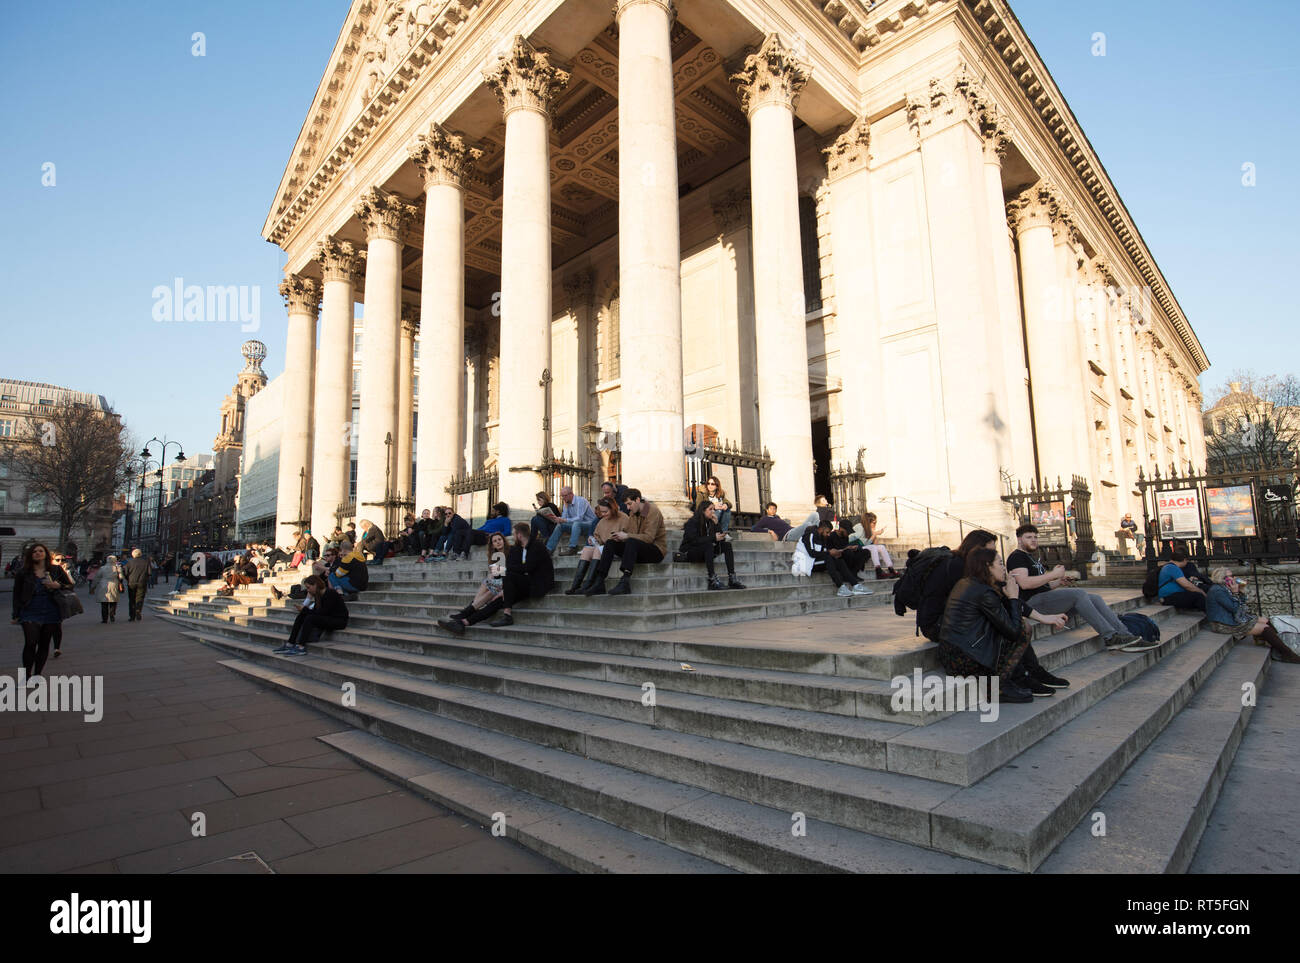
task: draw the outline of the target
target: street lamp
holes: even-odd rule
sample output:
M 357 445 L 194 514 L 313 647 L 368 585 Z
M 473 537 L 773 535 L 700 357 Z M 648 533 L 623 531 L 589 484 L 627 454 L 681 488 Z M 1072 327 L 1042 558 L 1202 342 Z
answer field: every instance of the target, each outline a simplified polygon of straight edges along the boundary
M 158 499 L 157 523 L 155 527 L 155 533 L 159 539 L 159 550 L 161 554 L 165 548 L 165 543 L 160 532 L 161 524 L 161 512 L 163 492 L 163 471 L 168 446 L 175 445 L 179 451 L 174 461 L 179 464 L 185 460 L 183 447 L 179 441 L 161 439 L 154 437 L 144 445 L 140 454 L 145 459 L 152 457 L 150 446 L 155 443 L 160 444 L 161 450 L 158 460 L 158 476 L 160 481 Z

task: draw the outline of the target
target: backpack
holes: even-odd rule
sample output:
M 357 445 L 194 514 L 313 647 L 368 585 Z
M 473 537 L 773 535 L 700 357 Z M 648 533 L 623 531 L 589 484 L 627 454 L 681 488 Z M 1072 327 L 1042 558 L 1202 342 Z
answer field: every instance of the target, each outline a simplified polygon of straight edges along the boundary
M 1142 585 L 1142 593 L 1145 598 L 1150 599 L 1158 598 L 1158 590 L 1159 568 L 1147 574 Z
M 1134 612 L 1120 614 L 1120 619 L 1130 633 L 1139 636 L 1146 641 L 1159 641 L 1161 637 L 1160 627 L 1148 616 Z
M 952 552 L 946 545 L 923 550 L 906 568 L 903 575 L 895 584 L 892 591 L 894 611 L 899 616 L 904 616 L 908 609 L 914 610 L 918 609 L 924 594 L 925 581 L 938 563 L 945 561 L 953 556 Z

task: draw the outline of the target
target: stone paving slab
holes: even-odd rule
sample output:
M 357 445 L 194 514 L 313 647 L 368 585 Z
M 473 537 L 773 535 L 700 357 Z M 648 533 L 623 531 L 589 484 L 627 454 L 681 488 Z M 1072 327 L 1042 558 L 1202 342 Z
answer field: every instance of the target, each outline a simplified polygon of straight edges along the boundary
M 143 622 L 105 624 L 83 617 L 67 623 L 62 658 L 48 662 L 45 674 L 104 676 L 103 719 L 90 724 L 81 713 L 3 713 L 0 717 L 0 814 L 0 858 L 0 873 L 198 873 L 231 874 L 286 872 L 563 872 L 559 866 L 365 769 L 316 737 L 341 730 L 338 721 L 225 671 L 214 651 L 181 637 L 175 627 L 147 614 Z M 9 651 L 16 656 L 18 627 L 5 626 Z M 194 815 L 202 813 L 207 835 L 194 836 Z

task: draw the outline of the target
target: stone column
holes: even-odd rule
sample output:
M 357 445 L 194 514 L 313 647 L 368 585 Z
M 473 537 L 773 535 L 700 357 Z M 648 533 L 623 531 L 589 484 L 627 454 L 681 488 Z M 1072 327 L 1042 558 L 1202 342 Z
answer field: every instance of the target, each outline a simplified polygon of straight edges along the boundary
M 1053 234 L 1054 226 L 1065 226 L 1070 214 L 1050 185 L 1041 184 L 1026 190 L 1008 206 L 1018 238 L 1032 398 L 1040 472 L 1054 482 L 1058 476 L 1066 483 L 1073 473 L 1084 471 L 1084 460 L 1079 453 L 1084 443 L 1085 412 L 1080 412 L 1081 394 L 1077 336 L 1074 330 L 1072 304 L 1068 313 Z
M 878 371 L 871 378 L 862 378 L 854 358 L 875 358 L 879 356 L 879 299 L 874 269 L 870 171 L 870 136 L 866 119 L 862 116 L 822 150 L 826 158 L 830 196 L 830 244 L 834 270 L 836 319 L 842 371 L 840 398 L 844 460 L 853 463 L 860 448 L 867 448 L 865 459 L 871 470 L 882 470 L 889 456 L 888 421 L 881 416 L 886 389 Z
M 464 262 L 464 179 L 483 151 L 467 146 L 463 138 L 435 124 L 411 148 L 410 155 L 423 179 L 426 196 L 421 283 L 421 329 L 425 333 L 422 343 L 419 432 L 415 486 L 416 512 L 447 503 L 446 487 L 465 465 L 461 442 L 465 408 L 465 365 L 461 356 L 465 333 Z
M 419 329 L 419 307 L 405 302 L 402 306 L 402 315 L 399 354 L 398 429 L 396 451 L 396 471 L 394 475 L 394 491 L 407 498 L 412 497 L 413 435 L 413 418 L 415 401 L 413 384 L 414 366 L 414 342 Z
M 353 278 L 358 261 L 356 249 L 350 242 L 329 238 L 319 244 L 317 259 L 321 266 L 323 278 L 322 318 L 315 381 L 315 424 L 312 473 L 313 489 L 311 529 L 320 542 L 336 525 L 336 507 L 348 500 L 352 419 L 353 321 L 355 292 Z
M 750 153 L 760 441 L 772 455 L 771 496 L 789 518 L 800 517 L 810 509 L 814 498 L 808 365 L 796 164 L 793 127 L 795 102 L 809 75 L 776 34 L 769 34 L 758 52 L 747 57 L 742 70 L 732 77 L 750 122 Z
M 569 393 L 564 406 L 569 412 L 569 422 L 567 426 L 573 439 L 572 452 L 578 456 L 586 451 L 586 440 L 582 428 L 589 420 L 591 386 L 589 382 L 592 322 L 594 290 L 593 275 L 590 269 L 583 269 L 564 279 L 563 283 L 569 316 L 568 322 L 561 326 L 566 353 L 571 360 L 571 376 L 559 382 L 560 390 Z
M 386 509 L 381 505 L 397 486 L 396 461 L 399 432 L 398 418 L 401 257 L 403 231 L 416 209 L 403 198 L 376 188 L 364 193 L 354 209 L 366 228 L 367 250 L 365 281 L 364 351 L 360 388 L 361 401 L 358 445 L 357 518 L 368 518 L 383 527 Z
M 316 323 L 320 300 L 320 287 L 315 280 L 291 274 L 282 281 L 279 288 L 288 310 L 288 329 L 286 345 L 284 401 L 281 419 L 282 431 L 278 465 L 276 543 L 280 547 L 292 542 L 292 532 L 309 524 L 312 508 L 312 424 L 314 408 L 315 349 Z
M 689 510 L 685 489 L 679 209 L 669 0 L 617 0 L 616 17 L 619 30 L 619 241 L 620 341 L 623 354 L 620 421 L 623 479 L 660 507 L 669 526 L 682 522 Z
M 549 55 L 534 48 L 523 36 L 517 36 L 511 49 L 484 78 L 498 97 L 504 112 L 505 133 L 502 211 L 500 379 L 501 397 L 510 401 L 501 405 L 498 439 L 498 490 L 500 499 L 510 504 L 514 520 L 528 520 L 534 494 L 543 487 L 537 470 L 543 458 L 545 397 L 541 379 L 550 366 L 552 306 L 549 153 L 550 106 L 553 95 L 567 83 L 569 74 L 550 65 Z
M 995 120 L 986 117 L 982 125 L 984 172 L 989 222 L 992 233 L 992 251 L 998 306 L 997 334 L 1000 345 L 1006 389 L 1009 462 L 1006 466 L 1017 479 L 1027 480 L 1033 476 L 1033 455 L 1022 319 L 1012 237 L 1007 224 L 1007 212 L 1002 183 L 1002 159 L 1009 142 L 1007 131 Z

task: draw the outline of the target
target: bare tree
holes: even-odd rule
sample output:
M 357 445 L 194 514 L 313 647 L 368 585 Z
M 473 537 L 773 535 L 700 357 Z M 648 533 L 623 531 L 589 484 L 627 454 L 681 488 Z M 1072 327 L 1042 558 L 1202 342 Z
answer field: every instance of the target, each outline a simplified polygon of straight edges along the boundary
M 43 409 L 41 415 L 25 421 L 14 436 L 0 441 L 0 456 L 9 464 L 11 476 L 23 484 L 28 493 L 43 494 L 60 515 L 58 549 L 62 550 L 78 521 L 104 511 L 127 477 L 132 456 L 125 427 L 111 410 L 106 412 L 81 403 L 66 401 Z
M 1206 415 L 1206 438 L 1207 460 L 1222 467 L 1243 462 L 1271 466 L 1293 463 L 1300 445 L 1300 380 L 1294 375 L 1258 375 L 1252 371 L 1237 371 L 1219 393 L 1219 401 Z

